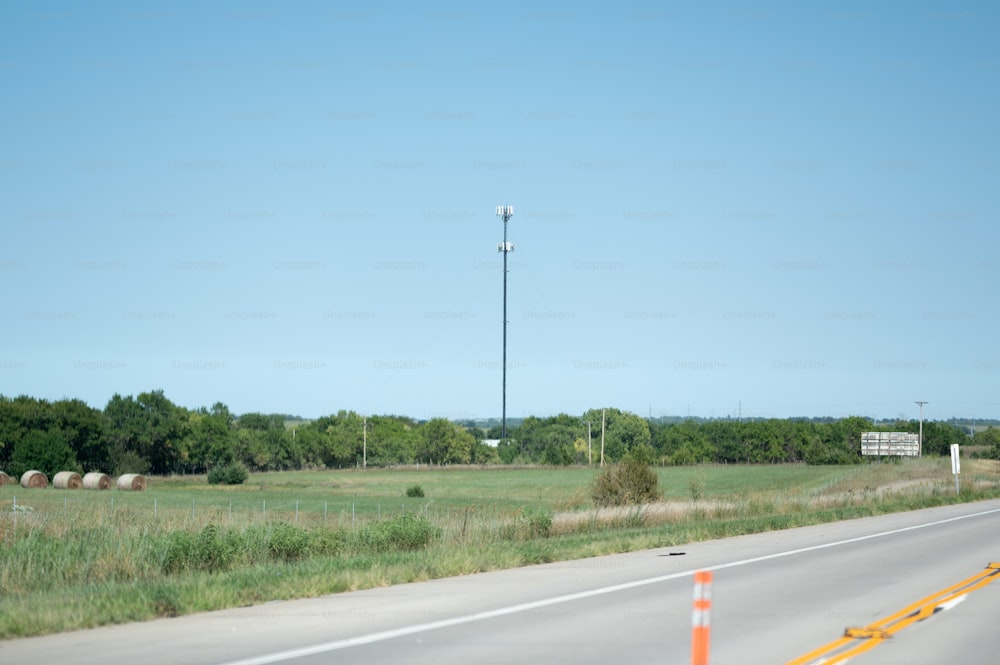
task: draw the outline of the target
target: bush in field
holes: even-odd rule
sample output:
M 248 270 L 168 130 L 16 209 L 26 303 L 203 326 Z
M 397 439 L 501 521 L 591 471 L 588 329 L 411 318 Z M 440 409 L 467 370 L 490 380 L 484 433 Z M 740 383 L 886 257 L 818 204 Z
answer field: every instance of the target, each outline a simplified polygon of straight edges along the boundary
M 309 552 L 311 542 L 310 532 L 287 523 L 280 522 L 274 525 L 268 544 L 270 553 L 277 558 L 288 561 L 304 558 Z
M 553 517 L 552 513 L 546 510 L 535 510 L 527 512 L 524 516 L 527 524 L 528 530 L 532 537 L 549 537 L 553 523 Z
M 657 475 L 647 463 L 632 457 L 627 457 L 619 463 L 606 469 L 595 479 L 592 489 L 592 497 L 597 506 L 610 506 L 633 505 L 653 502 L 660 498 Z
M 433 525 L 426 517 L 414 515 L 401 515 L 389 519 L 369 524 L 363 527 L 358 533 L 359 545 L 367 551 L 375 553 L 385 551 L 416 550 L 426 546 L 441 535 L 441 529 Z
M 198 533 L 191 533 L 184 531 L 177 531 L 170 534 L 166 552 L 163 559 L 162 565 L 164 572 L 173 573 L 189 570 L 220 571 L 232 567 L 239 553 L 244 550 L 238 534 L 232 531 L 224 532 L 217 525 L 209 524 Z
M 418 483 L 407 488 L 406 493 L 406 497 L 417 498 L 421 498 L 425 496 L 424 490 Z
M 243 464 L 237 462 L 233 462 L 222 466 L 217 466 L 210 470 L 207 476 L 209 484 L 215 484 L 238 485 L 243 484 L 249 476 L 249 472 Z
M 536 538 L 547 538 L 551 533 L 553 522 L 553 515 L 549 510 L 529 508 L 520 511 L 513 521 L 502 530 L 504 538 L 512 540 L 530 540 Z

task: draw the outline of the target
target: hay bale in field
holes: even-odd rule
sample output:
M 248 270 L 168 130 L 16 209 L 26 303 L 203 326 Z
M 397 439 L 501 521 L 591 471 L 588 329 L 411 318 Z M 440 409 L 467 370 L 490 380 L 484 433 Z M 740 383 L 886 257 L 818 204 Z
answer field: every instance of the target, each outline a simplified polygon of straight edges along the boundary
M 125 491 L 144 491 L 146 488 L 146 481 L 145 477 L 139 474 L 124 474 L 117 479 L 117 489 Z
M 60 471 L 53 477 L 53 486 L 57 489 L 81 489 L 83 485 L 81 476 L 75 472 L 69 471 Z
M 6 485 L 6 484 L 10 483 L 10 477 L 4 472 L 0 471 L 0 486 Z
M 111 487 L 111 480 L 108 475 L 100 472 L 88 472 L 82 477 L 83 489 L 109 490 Z
M 36 470 L 30 470 L 23 473 L 20 480 L 20 484 L 23 488 L 30 489 L 42 489 L 48 487 L 48 478 L 44 473 Z

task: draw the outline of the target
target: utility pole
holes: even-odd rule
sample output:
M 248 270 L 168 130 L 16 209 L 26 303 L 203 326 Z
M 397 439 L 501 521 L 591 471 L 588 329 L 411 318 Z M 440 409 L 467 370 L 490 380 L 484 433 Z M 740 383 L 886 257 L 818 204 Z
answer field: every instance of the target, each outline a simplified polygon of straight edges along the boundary
M 588 428 L 588 466 L 592 466 L 592 456 L 591 421 L 584 421 Z
M 367 467 L 367 419 L 366 415 L 363 419 L 363 468 L 366 469 Z
M 923 411 L 923 406 L 929 402 L 925 401 L 917 401 L 915 402 L 920 408 L 919 423 L 918 446 L 918 456 L 922 457 L 922 433 Z
M 504 229 L 503 243 L 498 244 L 498 251 L 503 253 L 503 311 L 502 320 L 503 324 L 502 375 L 502 418 L 501 441 L 506 441 L 506 383 L 507 361 L 506 345 L 507 337 L 507 255 L 514 250 L 514 244 L 507 242 L 507 223 L 513 214 L 513 206 L 497 206 L 496 213 L 503 221 Z
M 601 440 L 601 444 L 600 465 L 603 469 L 604 463 L 605 434 L 605 409 L 602 409 L 602 421 Z

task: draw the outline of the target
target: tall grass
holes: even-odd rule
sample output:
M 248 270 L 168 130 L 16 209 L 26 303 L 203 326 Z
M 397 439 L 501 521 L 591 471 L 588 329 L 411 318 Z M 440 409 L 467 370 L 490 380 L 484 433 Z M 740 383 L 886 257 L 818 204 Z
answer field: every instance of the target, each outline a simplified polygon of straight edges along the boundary
M 707 467 L 656 470 L 666 501 L 642 506 L 597 508 L 587 499 L 596 471 L 589 469 L 420 470 L 255 475 L 244 488 L 208 486 L 203 478 L 152 479 L 147 493 L 31 491 L 0 487 L 0 638 L 33 635 L 192 612 L 553 561 L 655 547 L 855 517 L 1000 496 L 995 462 L 967 460 L 961 495 L 956 497 L 948 460 L 917 460 L 906 463 L 851 467 Z M 406 489 L 419 483 L 426 496 L 407 497 Z

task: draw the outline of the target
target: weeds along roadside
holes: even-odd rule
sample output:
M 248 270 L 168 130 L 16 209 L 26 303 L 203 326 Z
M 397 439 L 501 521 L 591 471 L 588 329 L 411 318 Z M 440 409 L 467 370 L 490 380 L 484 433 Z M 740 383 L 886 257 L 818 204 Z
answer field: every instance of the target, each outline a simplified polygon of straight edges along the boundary
M 995 471 L 972 477 L 958 498 L 936 465 L 923 470 L 885 465 L 885 469 L 841 469 L 830 477 L 784 489 L 747 489 L 723 495 L 712 493 L 712 480 L 686 491 L 690 496 L 650 505 L 554 512 L 552 506 L 581 503 L 580 497 L 510 507 L 506 502 L 483 502 L 438 510 L 430 499 L 393 509 L 363 517 L 312 513 L 232 513 L 229 507 L 185 509 L 164 507 L 155 514 L 120 499 L 113 508 L 107 496 L 75 506 L 69 502 L 34 511 L 24 502 L 18 511 L 4 510 L 0 525 L 0 638 L 25 636 L 293 598 L 561 560 L 601 555 L 957 502 L 997 497 Z

